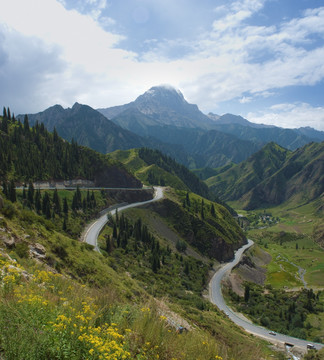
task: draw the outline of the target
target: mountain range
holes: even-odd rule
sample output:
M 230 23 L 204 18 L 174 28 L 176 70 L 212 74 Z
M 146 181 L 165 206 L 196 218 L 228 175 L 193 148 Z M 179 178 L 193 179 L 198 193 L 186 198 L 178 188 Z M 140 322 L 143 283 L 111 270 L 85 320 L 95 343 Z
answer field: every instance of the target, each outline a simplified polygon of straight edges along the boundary
M 88 106 L 75 103 L 72 108 L 64 109 L 58 104 L 40 113 L 34 114 L 27 114 L 31 125 L 41 121 L 50 131 L 55 127 L 59 135 L 71 142 L 72 138 L 80 144 L 90 147 L 103 153 L 141 147 L 147 147 L 157 149 L 170 156 L 191 169 L 207 167 L 217 167 L 232 163 L 238 163 L 245 160 L 268 142 L 273 141 L 288 149 L 293 150 L 312 141 L 324 141 L 324 132 L 309 128 L 290 129 L 254 124 L 239 116 L 228 114 L 221 116 L 210 114 L 206 115 L 201 112 L 197 105 L 189 104 L 180 91 L 168 86 L 156 86 L 141 95 L 133 102 L 123 105 L 95 110 Z M 17 117 L 23 119 L 22 115 Z
M 277 205 L 287 202 L 298 204 L 306 204 L 317 199 L 323 195 L 324 191 L 324 142 L 320 143 L 310 143 L 294 151 L 287 150 L 272 142 L 266 145 L 259 151 L 246 160 L 229 168 L 215 176 L 209 178 L 205 181 L 212 191 L 224 201 L 238 201 L 242 207 L 248 210 L 257 208 Z

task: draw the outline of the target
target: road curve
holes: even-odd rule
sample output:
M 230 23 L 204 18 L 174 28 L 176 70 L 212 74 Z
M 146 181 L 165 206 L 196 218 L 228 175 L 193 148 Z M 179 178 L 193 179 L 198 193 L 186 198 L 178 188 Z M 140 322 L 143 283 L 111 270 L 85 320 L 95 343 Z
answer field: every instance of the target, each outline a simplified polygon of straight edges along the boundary
M 101 231 L 107 222 L 108 220 L 107 213 L 100 217 L 100 218 L 93 222 L 87 230 L 84 236 L 84 241 L 89 244 L 94 246 L 95 251 L 100 252 L 97 242 L 98 237 Z M 159 200 L 163 198 L 163 187 L 154 187 L 154 191 L 155 190 L 153 199 L 141 202 L 137 202 L 135 203 L 124 205 L 120 207 L 109 212 L 112 215 L 114 215 L 118 209 L 118 212 L 125 210 L 129 208 L 135 207 L 150 203 Z
M 234 259 L 230 262 L 223 265 L 214 275 L 209 284 L 210 300 L 214 304 L 228 316 L 234 323 L 243 328 L 248 332 L 272 342 L 273 343 L 287 343 L 305 350 L 307 348 L 307 344 L 313 344 L 316 349 L 321 349 L 324 345 L 288 336 L 283 334 L 275 333 L 275 335 L 271 335 L 269 330 L 263 327 L 251 323 L 241 318 L 227 306 L 222 295 L 221 288 L 221 282 L 224 276 L 231 271 L 234 266 L 239 262 L 244 251 L 254 244 L 253 240 L 248 240 L 248 243 L 236 251 Z

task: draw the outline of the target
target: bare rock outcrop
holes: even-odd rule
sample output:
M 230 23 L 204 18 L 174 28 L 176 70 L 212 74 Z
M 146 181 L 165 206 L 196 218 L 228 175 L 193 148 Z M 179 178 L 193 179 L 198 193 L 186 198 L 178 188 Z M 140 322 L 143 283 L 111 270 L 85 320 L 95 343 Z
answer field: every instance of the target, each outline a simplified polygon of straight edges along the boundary
M 46 255 L 46 250 L 44 246 L 38 243 L 33 244 L 29 245 L 29 253 L 30 257 L 35 258 L 39 260 L 41 260 L 45 259 Z

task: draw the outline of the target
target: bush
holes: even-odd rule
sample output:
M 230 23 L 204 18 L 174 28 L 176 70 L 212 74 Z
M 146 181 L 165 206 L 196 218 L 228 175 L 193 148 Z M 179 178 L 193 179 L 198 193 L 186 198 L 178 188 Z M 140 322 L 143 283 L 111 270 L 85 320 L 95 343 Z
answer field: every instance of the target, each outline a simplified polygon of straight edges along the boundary
M 176 249 L 180 252 L 185 252 L 187 248 L 187 244 L 183 241 L 182 240 L 178 240 L 176 243 Z
M 65 249 L 62 245 L 55 245 L 52 251 L 60 258 L 63 260 L 68 256 L 68 254 Z
M 23 242 L 16 244 L 15 249 L 16 254 L 21 258 L 28 258 L 28 244 L 26 242 Z
M 12 219 L 16 214 L 17 216 L 17 212 L 14 205 L 10 202 L 5 200 L 4 203 L 3 207 L 1 209 L 1 213 L 6 217 L 10 219 Z

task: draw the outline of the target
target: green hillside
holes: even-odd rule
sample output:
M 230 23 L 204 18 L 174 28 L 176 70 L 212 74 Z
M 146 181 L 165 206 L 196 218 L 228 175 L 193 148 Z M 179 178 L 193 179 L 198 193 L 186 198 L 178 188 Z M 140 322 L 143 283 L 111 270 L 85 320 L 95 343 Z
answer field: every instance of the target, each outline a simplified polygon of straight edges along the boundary
M 170 189 L 166 199 L 156 203 L 151 204 L 149 208 L 163 218 L 174 231 L 188 244 L 192 246 L 202 254 L 209 257 L 217 259 L 219 261 L 227 261 L 234 257 L 234 250 L 242 246 L 246 241 L 245 236 L 235 220 L 226 208 L 219 204 L 203 198 L 198 195 L 179 190 L 175 192 Z
M 79 177 L 96 181 L 97 174 L 104 174 L 105 183 L 118 183 L 124 174 L 130 185 L 139 182 L 118 162 L 86 148 L 65 142 L 54 133 L 49 133 L 40 125 L 30 128 L 26 119 L 24 126 L 13 119 L 1 119 L 1 151 L 2 186 L 0 193 L 0 358 L 8 360 L 87 359 L 149 360 L 154 359 L 205 359 L 234 360 L 244 358 L 248 360 L 266 359 L 272 352 L 264 343 L 243 332 L 233 324 L 204 297 L 215 259 L 221 260 L 231 258 L 235 249 L 245 242 L 245 236 L 228 211 L 222 206 L 189 191 L 189 186 L 196 189 L 205 189 L 196 178 L 186 177 L 186 170 L 181 167 L 168 171 L 171 161 L 163 158 L 155 165 L 156 153 L 144 152 L 145 162 L 135 154 L 141 150 L 133 150 L 125 157 L 139 173 L 146 166 L 143 176 L 159 176 L 159 180 L 174 181 L 179 190 L 169 188 L 166 199 L 140 209 L 133 209 L 109 219 L 109 223 L 101 236 L 102 253 L 93 252 L 93 247 L 78 240 L 89 220 L 102 208 L 123 201 L 139 201 L 140 191 L 131 191 L 127 199 L 126 191 L 94 190 L 35 190 L 31 181 Z M 28 182 L 28 188 L 16 189 L 13 182 Z M 110 172 L 111 165 L 120 171 Z
M 149 185 L 155 185 L 170 186 L 176 189 L 183 190 L 189 190 L 207 198 L 213 198 L 215 199 L 209 191 L 207 186 L 195 175 L 184 166 L 181 165 L 171 158 L 163 154 L 159 151 L 146 148 L 142 148 L 140 149 L 127 150 L 123 151 L 119 150 L 110 154 L 112 158 L 121 162 L 136 176 L 145 183 Z
M 150 227 L 145 229 L 145 213 L 119 215 L 117 231 L 121 236 L 121 242 L 111 236 L 108 251 L 101 254 L 94 252 L 92 247 L 79 241 L 55 225 L 58 214 L 53 214 L 53 221 L 47 221 L 32 208 L 23 208 L 19 199 L 12 204 L 0 191 L 0 356 L 6 360 L 43 359 L 156 359 L 239 359 L 258 360 L 271 352 L 260 342 L 243 333 L 201 295 L 207 284 L 210 259 L 203 257 L 199 260 L 187 254 L 188 250 L 178 250 L 166 237 L 153 233 Z M 155 215 L 148 209 L 147 217 L 165 223 L 160 216 Z M 84 210 L 79 210 L 74 214 L 69 207 L 68 218 L 80 215 Z M 137 233 L 139 219 L 142 219 L 141 233 Z M 187 331 L 179 333 L 179 326 L 185 327 Z M 136 236 L 140 236 L 136 244 L 138 250 L 134 248 Z M 125 242 L 126 231 L 129 235 Z
M 293 204 L 303 204 L 315 199 L 323 193 L 324 189 L 324 142 L 320 143 L 311 143 L 293 152 L 288 151 L 273 143 L 268 144 L 262 149 L 247 160 L 214 177 L 207 179 L 206 182 L 212 191 L 222 199 L 226 201 L 237 201 L 240 207 L 247 209 L 277 205 L 286 202 L 290 202 Z
M 0 180 L 5 181 L 25 182 L 41 180 L 60 180 L 83 179 L 93 181 L 94 185 L 101 186 L 140 187 L 141 183 L 136 179 L 126 170 L 122 164 L 108 157 L 88 148 L 79 146 L 73 139 L 71 144 L 59 137 L 55 129 L 53 133 L 50 133 L 45 129 L 43 124 L 36 123 L 34 127 L 29 126 L 28 116 L 25 116 L 23 125 L 20 121 L 13 118 L 0 118 Z

